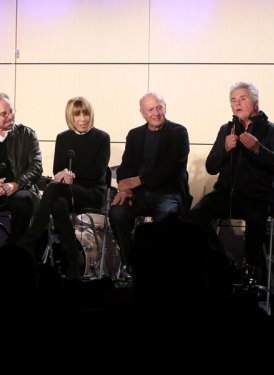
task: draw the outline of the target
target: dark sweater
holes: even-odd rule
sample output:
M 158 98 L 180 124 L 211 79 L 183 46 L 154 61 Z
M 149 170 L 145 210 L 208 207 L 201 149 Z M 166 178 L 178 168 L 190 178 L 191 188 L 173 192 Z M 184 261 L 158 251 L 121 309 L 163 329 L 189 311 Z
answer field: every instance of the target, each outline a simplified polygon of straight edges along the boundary
M 110 155 L 110 136 L 105 132 L 96 128 L 92 128 L 88 133 L 82 134 L 78 134 L 71 130 L 67 130 L 57 135 L 55 149 L 53 172 L 55 174 L 69 167 L 69 150 L 73 150 L 75 155 L 72 160 L 71 170 L 75 175 L 74 183 L 87 188 L 104 185 L 105 179 L 106 167 L 108 166 Z

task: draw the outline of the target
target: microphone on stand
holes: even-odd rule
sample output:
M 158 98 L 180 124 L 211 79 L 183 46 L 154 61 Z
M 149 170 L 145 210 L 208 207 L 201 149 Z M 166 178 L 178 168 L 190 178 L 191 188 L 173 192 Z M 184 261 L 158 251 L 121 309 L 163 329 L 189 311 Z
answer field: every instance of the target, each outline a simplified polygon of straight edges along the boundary
M 71 174 L 72 170 L 72 160 L 74 159 L 75 155 L 75 151 L 73 150 L 68 150 L 68 151 L 67 155 L 69 160 L 68 166 L 68 170 Z
M 71 173 L 72 171 L 72 161 L 75 156 L 75 151 L 73 150 L 68 150 L 67 154 L 68 162 L 68 167 L 67 172 Z M 59 181 L 62 183 L 64 183 L 64 177 Z
M 71 173 L 72 171 L 72 160 L 74 159 L 75 155 L 75 151 L 73 150 L 68 150 L 67 155 L 69 160 L 68 163 L 68 172 Z M 71 200 L 73 216 L 74 220 L 75 220 L 74 216 L 75 213 L 74 198 L 72 186 L 70 184 L 71 196 Z
M 229 207 L 229 219 L 232 220 L 232 203 L 235 185 L 235 181 L 238 169 L 239 163 L 235 166 L 235 153 L 236 149 L 234 147 L 230 152 L 230 186 Z M 233 134 L 238 136 L 239 134 L 239 118 L 235 115 L 233 115 L 232 118 L 231 126 L 232 132 Z

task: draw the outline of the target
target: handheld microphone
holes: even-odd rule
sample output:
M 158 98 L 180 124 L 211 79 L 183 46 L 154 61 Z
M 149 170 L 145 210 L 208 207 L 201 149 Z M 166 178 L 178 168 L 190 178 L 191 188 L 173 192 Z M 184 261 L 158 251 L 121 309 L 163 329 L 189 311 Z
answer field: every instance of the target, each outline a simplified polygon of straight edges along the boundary
M 75 151 L 73 150 L 68 150 L 68 151 L 67 155 L 69 160 L 68 167 L 68 171 L 71 172 L 72 172 L 72 161 L 75 156 Z
M 233 134 L 236 134 L 236 129 L 237 131 L 236 127 L 239 121 L 239 118 L 237 116 L 233 115 L 232 124 Z

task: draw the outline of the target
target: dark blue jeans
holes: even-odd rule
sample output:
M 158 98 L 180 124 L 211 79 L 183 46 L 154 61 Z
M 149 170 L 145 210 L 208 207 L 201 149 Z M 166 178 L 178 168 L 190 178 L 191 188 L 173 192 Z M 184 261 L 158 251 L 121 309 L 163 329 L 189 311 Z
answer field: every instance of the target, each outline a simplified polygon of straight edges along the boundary
M 133 203 L 131 206 L 127 201 L 122 205 L 111 206 L 109 213 L 110 224 L 120 249 L 121 263 L 127 265 L 129 264 L 129 253 L 133 243 L 133 232 L 136 216 L 151 216 L 154 222 L 160 222 L 167 218 L 169 215 L 178 213 L 180 205 L 180 197 L 175 194 L 151 193 L 147 195 L 134 196 Z

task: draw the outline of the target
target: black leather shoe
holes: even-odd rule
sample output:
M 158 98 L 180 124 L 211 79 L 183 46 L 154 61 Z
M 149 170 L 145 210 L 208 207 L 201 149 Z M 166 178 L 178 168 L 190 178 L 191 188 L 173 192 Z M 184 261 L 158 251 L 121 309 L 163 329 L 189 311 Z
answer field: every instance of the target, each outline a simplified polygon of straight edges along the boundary
M 241 282 L 242 286 L 246 288 L 250 288 L 254 287 L 257 283 L 256 274 L 256 270 L 255 266 L 247 263 L 244 263 L 243 268 Z
M 65 274 L 65 279 L 68 280 L 75 280 L 80 279 L 81 275 L 79 269 L 71 266 L 72 267 L 68 267 Z
M 81 278 L 79 277 L 67 278 L 65 275 L 61 278 L 63 279 L 63 283 L 64 287 L 67 287 L 72 288 L 77 287 L 79 286 L 81 282 Z
M 121 265 L 120 270 L 119 279 L 127 281 L 132 280 L 132 277 L 130 273 L 129 269 L 127 265 Z

